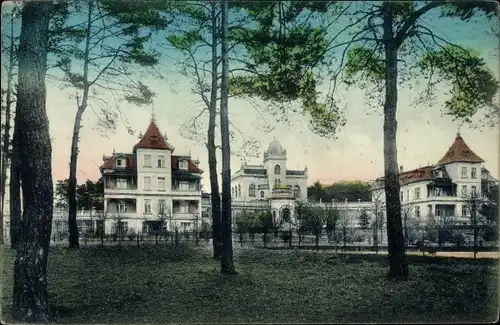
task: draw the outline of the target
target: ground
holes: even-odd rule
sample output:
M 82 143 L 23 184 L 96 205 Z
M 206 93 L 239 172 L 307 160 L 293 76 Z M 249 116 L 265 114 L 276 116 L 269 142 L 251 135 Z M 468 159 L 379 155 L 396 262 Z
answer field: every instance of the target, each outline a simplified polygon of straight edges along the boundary
M 284 322 L 435 322 L 472 321 L 476 322 L 495 321 L 498 310 L 498 264 L 496 260 L 477 260 L 411 256 L 410 279 L 406 282 L 390 282 L 384 278 L 387 271 L 386 257 L 371 255 L 336 255 L 332 252 L 290 251 L 274 251 L 251 249 L 238 250 L 234 255 L 238 276 L 221 276 L 217 262 L 212 260 L 208 249 L 164 247 L 129 247 L 93 247 L 72 251 L 62 248 L 51 248 L 49 264 L 49 290 L 53 299 L 54 323 L 182 323 L 209 322 L 213 323 Z M 14 252 L 4 248 L 2 276 L 2 320 L 8 322 L 12 290 L 12 271 Z

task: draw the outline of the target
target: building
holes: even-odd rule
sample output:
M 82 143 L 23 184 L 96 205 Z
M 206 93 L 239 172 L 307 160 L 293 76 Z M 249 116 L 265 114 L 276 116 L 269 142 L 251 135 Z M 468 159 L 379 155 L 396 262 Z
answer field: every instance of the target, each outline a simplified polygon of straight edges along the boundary
M 231 193 L 235 212 L 242 209 L 261 209 L 270 206 L 277 216 L 287 208 L 293 215 L 293 208 L 295 200 L 307 200 L 307 190 L 308 172 L 306 167 L 302 170 L 291 170 L 287 169 L 287 153 L 278 140 L 274 139 L 264 153 L 263 163 L 260 165 L 248 165 L 244 162 L 238 171 L 233 174 L 231 181 L 232 186 Z
M 192 230 L 201 224 L 201 203 L 202 199 L 201 188 L 201 182 L 203 170 L 199 168 L 199 162 L 193 159 L 188 155 L 174 155 L 175 148 L 167 141 L 167 137 L 162 135 L 153 118 L 144 135 L 133 148 L 132 153 L 114 153 L 110 156 L 103 156 L 103 163 L 100 168 L 104 183 L 104 206 L 107 217 L 105 221 L 106 233 L 115 231 L 117 227 L 125 232 L 131 229 L 144 233 L 158 230 L 159 225 L 163 224 L 164 230 Z
M 481 197 L 481 185 L 482 179 L 494 180 L 487 170 L 481 166 L 484 160 L 471 150 L 458 132 L 454 141 L 442 158 L 435 164 L 408 171 L 404 171 L 401 165 L 399 176 L 400 186 L 400 198 L 402 205 L 402 214 L 408 213 L 409 217 L 413 217 L 421 223 L 425 223 L 428 215 L 433 215 L 440 221 L 454 216 L 454 222 L 460 224 L 467 224 L 470 220 L 470 212 L 468 208 L 468 201 L 472 192 Z M 377 178 L 372 200 L 381 208 L 384 204 L 385 198 L 383 185 L 384 178 Z

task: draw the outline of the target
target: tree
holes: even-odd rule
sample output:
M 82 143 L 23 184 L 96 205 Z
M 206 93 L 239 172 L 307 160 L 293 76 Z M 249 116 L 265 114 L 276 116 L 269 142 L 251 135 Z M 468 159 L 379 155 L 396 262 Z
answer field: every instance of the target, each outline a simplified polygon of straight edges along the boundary
M 319 238 L 321 237 L 326 221 L 326 212 L 324 208 L 319 206 L 316 206 L 311 209 L 309 214 L 307 215 L 305 227 L 315 236 L 315 245 L 316 249 L 319 249 Z
M 336 231 L 340 216 L 338 208 L 332 205 L 334 204 L 329 204 L 326 208 L 326 226 L 325 228 L 327 232 L 329 240 L 332 240 L 332 236 L 333 236 L 333 240 L 335 243 L 335 248 L 337 251 L 337 244 Z
M 235 232 L 239 234 L 240 244 L 241 246 L 243 243 L 243 235 L 248 232 L 249 228 L 249 213 L 245 210 L 243 210 L 237 214 L 235 218 L 235 225 L 236 227 Z
M 409 228 L 410 224 L 411 216 L 414 212 L 414 208 L 411 202 L 403 206 L 402 207 L 402 215 L 403 231 L 405 243 L 405 246 L 408 247 L 409 241 Z
M 271 209 L 269 206 L 268 208 L 260 212 L 259 217 L 259 221 L 261 230 L 260 231 L 263 235 L 264 248 L 265 247 L 267 246 L 268 238 L 268 234 L 273 230 L 275 226 L 273 218 L 273 214 Z
M 345 251 L 347 246 L 347 242 L 349 239 L 350 222 L 349 217 L 347 213 L 347 210 L 344 211 L 340 210 L 340 212 L 339 223 L 342 234 L 343 246 L 343 250 Z
M 295 202 L 295 225 L 297 229 L 299 242 L 299 248 L 306 232 L 307 215 L 310 213 L 310 207 L 307 202 L 301 201 L 300 200 Z
M 94 208 L 97 210 L 104 210 L 104 185 L 101 177 L 96 183 L 88 179 L 83 184 L 77 185 L 77 209 L 91 210 Z M 64 180 L 58 180 L 56 184 L 55 193 L 55 197 L 56 202 L 55 207 L 67 209 L 68 207 L 69 178 Z
M 370 223 L 370 217 L 365 210 L 362 210 L 359 216 L 359 224 L 362 229 L 365 229 L 369 227 Z
M 469 192 L 471 193 L 463 194 L 462 198 L 467 208 L 467 213 L 468 211 L 471 221 L 471 225 L 473 229 L 473 235 L 474 255 L 475 259 L 477 255 L 478 239 L 478 232 L 479 220 L 481 216 L 480 211 L 479 213 L 481 207 L 484 203 L 484 198 L 479 194 L 475 191 Z
M 96 231 L 101 241 L 101 245 L 103 246 L 104 244 L 104 240 L 106 229 L 106 220 L 108 219 L 109 215 L 108 211 L 102 211 L 98 210 L 96 213 L 97 220 L 96 221 L 98 226 L 96 227 Z
M 8 34 L 4 36 L 2 44 L 2 52 L 5 53 L 4 61 L 6 64 L 4 66 L 5 70 L 3 74 L 6 75 L 6 89 L 2 89 L 1 100 L 2 98 L 2 107 L 1 143 L 1 148 L 2 152 L 1 156 L 0 195 L 0 244 L 4 244 L 4 203 L 8 168 L 10 164 L 11 146 L 11 123 L 13 114 L 12 109 L 12 105 L 15 101 L 14 87 L 13 83 L 14 79 L 14 71 L 17 65 L 17 58 L 15 54 L 17 48 L 18 38 L 14 32 L 15 24 L 20 13 L 20 9 L 16 5 L 12 5 L 11 10 L 4 10 L 10 16 L 3 19 L 9 19 L 9 30 Z
M 24 4 L 21 15 L 22 19 L 18 54 L 18 80 L 15 124 L 14 129 L 16 142 L 13 147 L 19 163 L 16 168 L 22 184 L 23 198 L 23 215 L 19 222 L 18 239 L 14 269 L 13 316 L 18 321 L 44 323 L 49 321 L 49 300 L 47 288 L 47 266 L 52 220 L 53 189 L 51 163 L 51 145 L 48 118 L 46 112 L 46 93 L 45 78 L 47 61 L 49 19 L 52 8 L 51 2 L 28 2 Z
M 373 207 L 373 216 L 374 218 L 371 227 L 372 227 L 373 241 L 374 248 L 377 254 L 378 252 L 378 247 L 379 239 L 378 232 L 382 229 L 383 223 L 383 217 L 384 211 L 383 213 L 382 192 L 375 189 L 372 197 Z M 379 241 L 382 242 L 382 240 Z
M 396 140 L 397 126 L 396 122 L 398 82 L 410 82 L 415 79 L 415 62 L 422 76 L 430 74 L 426 95 L 432 94 L 436 88 L 437 83 L 446 80 L 452 85 L 451 98 L 445 104 L 447 114 L 467 122 L 481 108 L 494 106 L 493 99 L 499 85 L 493 75 L 485 66 L 484 61 L 469 50 L 445 40 L 423 24 L 421 18 L 433 9 L 440 8 L 442 15 L 468 21 L 478 12 L 482 11 L 491 16 L 497 8 L 491 3 L 454 3 L 430 1 L 418 3 L 385 2 L 381 3 L 361 4 L 354 13 L 357 20 L 357 29 L 350 28 L 350 32 L 354 34 L 344 52 L 348 58 L 342 57 L 340 71 L 344 72 L 346 83 L 351 84 L 357 81 L 365 84 L 372 83 L 379 92 L 380 96 L 374 96 L 370 87 L 370 95 L 374 100 L 373 105 L 384 104 L 384 175 L 386 203 L 389 262 L 390 269 L 388 276 L 392 279 L 406 279 L 409 273 L 406 258 L 402 228 Z
M 275 73 L 268 74 L 261 78 L 260 83 L 246 83 L 245 88 L 263 98 L 276 98 L 273 94 L 279 94 L 280 86 L 293 90 L 296 95 L 293 99 L 302 98 L 303 111 L 311 115 L 313 130 L 324 136 L 332 136 L 344 122 L 340 115 L 339 101 L 334 101 L 340 84 L 356 84 L 366 89 L 372 107 L 384 106 L 384 176 L 386 199 L 389 269 L 388 277 L 392 279 L 406 279 L 409 273 L 403 237 L 399 188 L 396 137 L 397 128 L 396 119 L 398 82 L 415 82 L 416 70 L 421 69 L 420 75 L 430 76 L 423 99 L 429 99 L 435 90 L 443 88 L 436 85 L 440 82 L 447 82 L 451 87 L 451 99 L 445 103 L 446 113 L 467 123 L 482 108 L 485 118 L 489 118 L 491 125 L 495 124 L 492 112 L 499 112 L 493 100 L 499 86 L 493 75 L 486 67 L 484 61 L 471 51 L 455 44 L 450 43 L 423 24 L 421 18 L 432 10 L 439 8 L 443 16 L 469 21 L 478 13 L 486 13 L 489 19 L 495 14 L 496 6 L 488 2 L 445 2 L 429 1 L 416 3 L 408 2 L 357 3 L 352 7 L 348 3 L 329 2 L 330 6 L 316 10 L 333 8 L 325 17 L 331 24 L 338 21 L 338 13 L 349 18 L 349 23 L 336 34 L 329 35 L 329 41 L 323 41 L 321 36 L 327 33 L 326 28 L 318 31 L 316 43 L 323 45 L 316 51 L 309 50 L 303 57 L 311 62 L 298 61 L 286 64 L 285 70 L 280 64 L 274 67 Z M 297 79 L 311 88 L 306 92 L 299 88 L 294 88 L 274 77 L 286 71 L 287 79 L 313 66 L 317 67 L 319 77 L 314 78 L 313 74 L 302 73 Z M 285 56 L 275 55 L 291 43 L 277 42 L 275 51 L 255 51 L 262 66 L 277 62 Z M 316 91 L 311 91 L 321 79 L 331 81 L 331 86 L 323 105 Z M 277 20 L 280 28 L 289 21 L 289 15 Z M 303 45 L 296 51 L 287 51 L 287 53 L 296 53 L 307 48 Z M 284 33 L 277 33 L 281 41 L 286 39 Z M 252 48 L 263 48 L 262 44 L 257 42 Z M 273 19 L 268 19 L 267 25 L 274 25 Z M 339 63 L 337 68 L 333 68 L 335 59 Z M 346 42 L 338 41 L 347 36 Z M 338 49 L 343 53 L 339 58 Z M 325 74 L 330 74 L 330 78 L 326 78 Z
M 222 162 L 222 200 L 221 209 L 222 241 L 223 244 L 221 258 L 221 273 L 226 274 L 238 274 L 235 270 L 233 259 L 231 215 L 232 214 L 231 203 L 231 193 L 230 146 L 228 106 L 229 87 L 228 80 L 229 67 L 228 56 L 228 0 L 223 0 L 222 4 L 221 23 L 222 32 L 221 39 L 222 70 L 221 83 L 220 119 Z
M 222 9 L 219 1 L 201 1 L 197 2 L 183 2 L 179 5 L 178 16 L 172 25 L 167 40 L 172 47 L 183 54 L 183 59 L 180 63 L 182 75 L 191 80 L 193 85 L 192 92 L 201 98 L 203 109 L 183 126 L 183 130 L 187 132 L 189 139 L 194 140 L 198 143 L 203 142 L 207 148 L 211 193 L 213 240 L 214 259 L 220 257 L 221 244 L 220 231 L 220 203 L 221 199 L 219 188 L 216 151 L 222 147 L 216 144 L 216 118 L 218 114 L 217 103 L 220 98 L 217 93 L 221 86 L 221 59 L 219 47 L 221 43 L 220 13 Z M 235 156 L 245 157 L 255 155 L 259 143 L 246 136 L 229 121 L 228 123 L 243 137 L 243 144 L 240 150 L 230 149 Z M 208 110 L 209 117 L 205 137 L 199 136 L 200 120 Z M 229 30 L 243 26 L 246 20 L 244 16 L 240 19 L 233 16 L 230 23 Z M 235 139 L 234 132 L 230 131 L 231 140 Z M 229 74 L 238 69 L 229 69 Z M 207 60 L 206 51 L 211 52 Z M 205 67 L 210 65 L 210 69 Z
M 157 246 L 158 244 L 158 237 L 160 234 L 163 235 L 163 230 L 166 223 L 171 217 L 171 211 L 169 206 L 167 205 L 165 200 L 159 200 L 157 204 L 157 224 L 155 228 L 155 241 Z
M 152 67 L 158 63 L 158 54 L 145 48 L 145 44 L 150 40 L 152 34 L 141 33 L 141 28 L 160 29 L 168 25 L 168 19 L 161 15 L 154 5 L 144 8 L 143 4 L 139 3 L 108 0 L 86 0 L 82 2 L 72 2 L 72 12 L 86 15 L 84 20 L 66 27 L 60 31 L 64 40 L 59 50 L 55 52 L 58 58 L 56 65 L 63 73 L 62 84 L 75 89 L 76 111 L 72 135 L 68 194 L 69 212 L 68 218 L 69 230 L 69 246 L 76 249 L 79 245 L 76 221 L 77 203 L 77 181 L 76 177 L 79 140 L 82 118 L 87 108 L 93 104 L 100 109 L 99 115 L 100 123 L 108 128 L 113 128 L 121 112 L 118 105 L 114 108 L 101 97 L 105 94 L 115 97 L 115 103 L 118 98 L 139 105 L 150 104 L 154 95 L 131 71 L 130 67 Z M 168 6 L 167 1 L 163 6 L 159 3 L 154 4 L 161 7 Z

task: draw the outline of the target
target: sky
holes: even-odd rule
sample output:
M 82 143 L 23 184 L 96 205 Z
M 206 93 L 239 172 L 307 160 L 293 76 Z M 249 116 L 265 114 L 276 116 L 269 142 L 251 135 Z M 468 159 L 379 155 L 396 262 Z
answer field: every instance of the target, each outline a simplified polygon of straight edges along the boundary
M 320 137 L 309 130 L 306 117 L 298 115 L 291 116 L 289 123 L 279 123 L 262 109 L 258 111 L 249 103 L 240 99 L 229 99 L 230 122 L 241 131 L 246 138 L 252 138 L 260 143 L 259 157 L 247 158 L 247 164 L 262 164 L 263 152 L 275 136 L 287 151 L 287 169 L 299 169 L 308 168 L 309 182 L 331 183 L 342 180 L 373 180 L 383 174 L 383 119 L 381 109 L 373 113 L 364 103 L 365 90 L 353 86 L 344 96 L 347 124 L 339 130 L 335 140 Z M 155 118 L 161 132 L 168 134 L 168 140 L 175 148 L 174 154 L 190 154 L 200 161 L 200 167 L 205 170 L 203 182 L 205 190 L 209 191 L 208 158 L 204 144 L 185 138 L 182 133 L 183 125 L 200 111 L 199 97 L 191 92 L 189 81 L 177 72 L 170 62 L 163 62 L 159 70 L 167 78 L 159 80 L 144 75 L 143 80 L 157 95 L 152 106 L 140 107 L 125 103 L 120 103 L 122 111 L 136 133 L 132 136 L 122 124 L 118 124 L 116 130 L 95 129 L 97 119 L 91 108 L 83 116 L 77 174 L 79 184 L 87 179 L 96 180 L 100 177 L 99 166 L 102 162 L 103 155 L 109 155 L 113 152 L 131 152 L 133 147 L 138 141 L 138 131 L 144 132 L 149 124 L 154 106 Z M 441 108 L 446 100 L 445 89 L 439 91 L 435 107 L 411 105 L 418 92 L 418 88 L 400 88 L 397 113 L 398 127 L 397 140 L 398 162 L 406 171 L 437 162 L 445 153 L 454 140 L 459 126 L 448 116 L 442 115 Z M 57 83 L 47 82 L 47 113 L 49 117 L 53 151 L 52 155 L 53 181 L 68 178 L 71 137 L 76 108 L 73 89 L 60 89 Z M 490 25 L 478 20 L 472 27 L 465 24 L 456 24 L 451 28 L 435 18 L 430 20 L 439 30 L 446 30 L 450 40 L 472 47 L 482 53 L 493 71 L 498 75 L 498 42 L 479 37 Z M 465 141 L 475 153 L 485 160 L 484 166 L 498 179 L 499 173 L 499 129 L 474 129 L 462 124 L 460 132 Z M 239 169 L 243 160 L 236 156 L 231 156 L 231 168 L 233 172 Z M 231 145 L 236 149 L 241 143 L 241 136 L 236 131 L 236 139 Z M 110 96 L 102 96 L 105 101 L 113 101 Z M 270 125 L 274 130 L 266 131 Z

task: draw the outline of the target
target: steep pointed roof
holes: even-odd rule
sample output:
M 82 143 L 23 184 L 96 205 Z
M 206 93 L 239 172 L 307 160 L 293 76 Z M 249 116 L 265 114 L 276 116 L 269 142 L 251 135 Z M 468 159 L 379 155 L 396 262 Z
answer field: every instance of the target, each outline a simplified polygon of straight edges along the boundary
M 458 132 L 457 135 L 453 143 L 448 150 L 444 156 L 439 160 L 438 164 L 447 164 L 455 162 L 481 163 L 485 161 L 478 156 L 470 149 L 461 136 Z
M 152 119 L 144 135 L 141 139 L 136 145 L 135 148 L 148 149 L 160 149 L 174 151 L 174 147 L 168 143 L 162 135 L 158 127 L 153 119 Z

